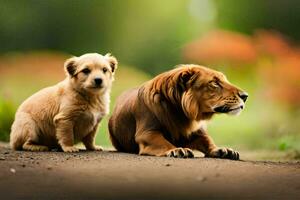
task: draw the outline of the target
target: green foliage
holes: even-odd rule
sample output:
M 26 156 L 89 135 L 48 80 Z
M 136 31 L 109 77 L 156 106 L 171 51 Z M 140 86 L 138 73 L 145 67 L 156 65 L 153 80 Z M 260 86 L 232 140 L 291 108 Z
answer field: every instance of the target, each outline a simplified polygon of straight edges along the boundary
M 3 99 L 0 98 L 0 141 L 9 141 L 9 137 L 11 125 L 14 119 L 15 107 L 10 101 Z
M 288 149 L 289 145 L 285 142 L 281 142 L 279 145 L 279 150 L 284 151 L 284 150 Z

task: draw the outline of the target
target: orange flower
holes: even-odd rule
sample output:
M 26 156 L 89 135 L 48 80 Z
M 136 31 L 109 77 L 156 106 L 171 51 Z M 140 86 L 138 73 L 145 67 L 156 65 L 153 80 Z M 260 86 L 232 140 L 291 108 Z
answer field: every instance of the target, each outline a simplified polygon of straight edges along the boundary
M 257 58 L 257 54 L 253 40 L 249 37 L 245 35 L 238 33 L 227 31 L 217 30 L 208 33 L 196 41 L 190 43 L 185 46 L 184 51 L 184 59 L 190 61 L 200 63 L 221 63 L 225 62 L 234 63 L 250 63 L 254 62 Z

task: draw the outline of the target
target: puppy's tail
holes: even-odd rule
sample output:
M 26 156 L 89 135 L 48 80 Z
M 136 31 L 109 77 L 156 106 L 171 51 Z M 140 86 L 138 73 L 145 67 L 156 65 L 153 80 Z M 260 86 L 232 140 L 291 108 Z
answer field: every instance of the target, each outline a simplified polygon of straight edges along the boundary
M 21 134 L 14 132 L 16 131 L 11 131 L 10 136 L 10 147 L 14 150 L 22 150 L 22 147 L 25 141 L 19 136 Z
M 14 150 L 22 150 L 23 146 L 26 141 L 30 136 L 33 131 L 35 131 L 35 123 L 27 113 L 17 113 L 16 118 L 11 128 L 10 139 L 10 147 Z

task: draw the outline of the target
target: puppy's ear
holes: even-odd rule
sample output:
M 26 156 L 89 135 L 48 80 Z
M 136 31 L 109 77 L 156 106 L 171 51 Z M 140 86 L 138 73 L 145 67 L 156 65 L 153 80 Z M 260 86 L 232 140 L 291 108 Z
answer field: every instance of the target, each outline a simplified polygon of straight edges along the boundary
M 74 77 L 77 68 L 76 61 L 77 61 L 77 57 L 73 57 L 65 61 L 64 66 L 64 68 L 67 74 L 72 77 L 73 75 Z
M 113 72 L 114 73 L 117 68 L 118 64 L 118 62 L 116 58 L 109 53 L 108 52 L 105 56 L 105 57 L 108 61 L 110 65 L 112 73 Z

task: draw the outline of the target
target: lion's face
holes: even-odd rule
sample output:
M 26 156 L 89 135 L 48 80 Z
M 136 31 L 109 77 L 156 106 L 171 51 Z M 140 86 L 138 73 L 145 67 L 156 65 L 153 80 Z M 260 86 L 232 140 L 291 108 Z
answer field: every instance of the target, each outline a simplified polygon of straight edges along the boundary
M 227 79 L 224 74 L 207 68 L 193 65 L 189 68 L 190 77 L 186 83 L 186 89 L 183 93 L 182 98 L 182 103 L 183 109 L 189 118 L 198 119 L 206 113 L 225 113 L 235 115 L 239 114 L 244 108 L 248 95 L 240 89 L 231 84 Z

